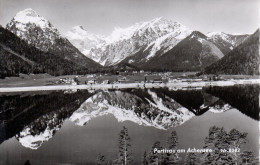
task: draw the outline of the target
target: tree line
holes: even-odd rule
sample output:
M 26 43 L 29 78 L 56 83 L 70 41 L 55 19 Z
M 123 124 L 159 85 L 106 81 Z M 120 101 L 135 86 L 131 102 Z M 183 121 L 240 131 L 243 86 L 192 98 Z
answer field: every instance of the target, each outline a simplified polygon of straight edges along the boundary
M 154 152 L 156 148 L 158 150 L 165 148 L 177 151 L 179 142 L 177 132 L 173 130 L 167 140 L 167 146 L 162 146 L 160 141 L 156 141 L 153 145 L 149 151 L 144 151 L 144 154 L 142 156 L 142 164 L 145 165 L 258 165 L 259 160 L 255 153 L 246 149 L 245 145 L 247 142 L 247 133 L 240 132 L 235 129 L 233 129 L 227 133 L 224 128 L 214 126 L 210 127 L 208 135 L 205 139 L 203 149 L 212 149 L 214 152 L 187 152 L 185 156 L 182 158 L 178 152 L 167 153 L 167 152 L 162 153 Z M 109 164 L 116 165 L 131 165 L 135 163 L 132 153 L 131 144 L 131 139 L 129 135 L 128 130 L 125 126 L 119 133 L 118 144 L 118 154 L 117 159 L 113 160 L 107 160 L 106 156 L 100 153 L 98 155 L 96 160 L 96 164 L 101 165 L 105 165 Z M 232 151 L 229 150 L 232 149 Z

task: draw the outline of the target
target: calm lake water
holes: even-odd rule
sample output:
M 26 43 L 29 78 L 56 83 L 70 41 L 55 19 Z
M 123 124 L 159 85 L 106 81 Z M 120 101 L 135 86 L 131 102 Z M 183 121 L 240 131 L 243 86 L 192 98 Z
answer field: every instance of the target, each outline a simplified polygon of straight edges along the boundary
M 246 86 L 220 87 L 206 87 L 200 90 L 172 90 L 168 88 L 138 89 L 99 90 L 91 91 L 83 90 L 77 91 L 29 92 L 0 94 L 0 165 L 23 165 L 28 159 L 32 165 L 56 165 L 60 164 L 69 165 L 95 164 L 97 156 L 100 152 L 110 161 L 117 159 L 118 149 L 118 139 L 119 133 L 124 126 L 128 129 L 131 140 L 131 148 L 135 164 L 141 164 L 143 152 L 145 151 L 149 152 L 155 141 L 160 141 L 162 146 L 167 146 L 167 139 L 172 131 L 176 130 L 179 140 L 178 148 L 183 149 L 194 148 L 203 148 L 205 136 L 208 136 L 209 128 L 213 126 L 224 127 L 227 132 L 234 128 L 242 132 L 248 132 L 246 148 L 255 152 L 258 156 L 259 144 L 259 85 L 248 85 Z

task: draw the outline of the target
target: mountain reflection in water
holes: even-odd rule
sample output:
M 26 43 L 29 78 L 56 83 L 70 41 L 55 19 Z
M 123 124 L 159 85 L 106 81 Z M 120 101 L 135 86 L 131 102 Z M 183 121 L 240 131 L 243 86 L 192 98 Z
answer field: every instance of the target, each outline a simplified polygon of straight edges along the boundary
M 85 90 L 77 91 L 58 91 L 47 93 L 41 92 L 29 94 L 28 93 L 16 94 L 4 94 L 0 96 L 0 133 L 0 148 L 2 143 L 10 138 L 15 137 L 25 147 L 32 149 L 37 149 L 45 142 L 52 138 L 56 132 L 60 130 L 65 120 L 69 120 L 80 126 L 86 125 L 89 121 L 97 117 L 110 114 L 114 116 L 119 122 L 130 121 L 139 125 L 152 127 L 162 130 L 167 130 L 170 128 L 179 126 L 196 116 L 201 116 L 208 111 L 214 113 L 221 113 L 234 108 L 253 119 L 259 121 L 259 85 L 248 85 L 246 86 L 220 87 L 206 87 L 201 90 L 180 90 L 174 91 L 167 88 L 138 89 L 104 90 L 89 91 Z
M 61 126 L 64 120 L 68 118 L 85 100 L 93 94 L 86 91 L 81 91 L 74 93 L 68 94 L 64 94 L 64 91 L 60 91 L 45 94 L 38 93 L 30 95 L 4 95 L 0 97 L 1 110 L 0 117 L 1 124 L 0 128 L 1 132 L 0 137 L 0 143 L 14 136 L 16 136 L 18 139 L 27 135 L 30 135 L 28 141 L 31 141 L 31 145 L 24 143 L 25 147 L 36 149 L 40 146 L 43 141 L 45 141 L 53 135 Z

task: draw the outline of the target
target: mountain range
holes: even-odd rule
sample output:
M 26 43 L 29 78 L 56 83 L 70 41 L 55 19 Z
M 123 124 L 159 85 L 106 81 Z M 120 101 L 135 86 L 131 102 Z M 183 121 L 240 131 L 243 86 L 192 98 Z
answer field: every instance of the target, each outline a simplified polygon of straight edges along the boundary
M 237 47 L 245 42 L 245 46 L 251 35 L 247 34 L 229 34 L 222 32 L 211 32 L 206 34 L 206 35 L 198 31 L 194 31 L 177 22 L 175 22 L 162 18 L 157 18 L 150 21 L 138 23 L 125 29 L 117 28 L 107 37 L 95 35 L 87 32 L 81 28 L 81 34 L 89 34 L 86 40 L 75 37 L 80 33 L 74 28 L 65 35 L 75 46 L 79 45 L 83 46 L 84 44 L 96 42 L 96 37 L 100 41 L 90 47 L 85 47 L 84 54 L 104 66 L 114 66 L 111 68 L 128 68 L 132 69 L 137 68 L 152 71 L 203 71 L 211 65 L 216 66 L 216 62 L 223 58 L 222 61 L 226 61 L 226 65 L 232 66 L 238 59 L 234 58 L 231 60 L 227 61 L 227 57 L 222 58 L 228 54 L 234 54 Z M 252 59 L 246 67 L 243 63 L 239 64 L 242 70 L 249 66 L 254 66 L 257 70 L 259 63 L 257 49 L 258 40 L 251 55 L 246 55 L 251 56 L 255 63 L 251 64 L 253 61 Z M 224 71 L 220 74 L 259 74 L 259 72 L 240 71 L 236 72 L 234 67 L 233 71 L 226 72 Z M 202 73 L 216 74 L 220 72 L 211 69 L 211 72 L 207 71 Z M 91 38 L 95 38 L 92 41 Z
M 252 36 L 247 34 L 243 35 L 234 35 L 221 32 L 211 32 L 206 34 L 190 29 L 178 22 L 174 22 L 163 18 L 156 18 L 149 21 L 136 23 L 132 26 L 125 28 L 115 28 L 113 32 L 107 37 L 91 33 L 86 30 L 81 26 L 75 26 L 63 35 L 46 19 L 38 14 L 32 9 L 26 9 L 17 13 L 13 19 L 6 25 L 6 28 L 1 27 L 0 48 L 2 60 L 1 65 L 1 78 L 8 76 L 16 76 L 20 73 L 48 73 L 53 75 L 76 74 L 83 74 L 109 68 L 120 68 L 124 66 L 152 71 L 205 71 L 205 73 L 244 74 L 259 74 L 259 72 L 245 71 L 236 72 L 234 71 L 224 71 L 220 72 L 217 66 L 220 60 L 228 65 L 236 63 L 239 58 L 233 58 L 228 61 L 230 54 L 244 54 L 240 56 L 250 56 L 249 64 L 245 67 L 253 66 L 257 69 L 258 62 L 251 64 L 254 60 L 250 59 L 259 59 L 256 54 L 256 49 L 247 53 L 239 52 L 248 50 L 239 48 L 240 47 L 248 47 Z M 258 46 L 254 46 L 249 49 L 254 49 Z M 242 71 L 244 65 L 240 63 L 242 66 Z
M 156 56 L 151 59 L 145 63 L 141 65 L 142 68 L 150 70 L 154 69 L 159 70 L 184 71 L 197 71 L 206 66 L 211 64 L 215 62 L 224 56 L 224 55 L 214 44 L 209 41 L 205 35 L 200 32 L 196 31 L 194 31 L 188 36 L 171 49 L 162 55 Z
M 156 52 L 160 49 L 169 49 L 170 45 L 172 47 L 182 39 L 191 33 L 191 31 L 181 24 L 177 22 L 173 22 L 169 20 L 162 18 L 157 18 L 150 21 L 138 23 L 134 25 L 124 29 L 120 28 L 115 28 L 111 35 L 105 38 L 98 37 L 101 41 L 96 47 L 92 47 L 89 51 L 84 51 L 89 53 L 85 55 L 89 57 L 95 56 L 100 57 L 97 62 L 105 66 L 109 66 L 117 64 L 127 57 L 128 57 L 142 50 L 151 49 L 147 55 L 147 58 L 154 56 Z M 79 45 L 83 41 L 83 43 L 89 42 L 89 39 L 93 37 L 90 33 L 86 40 L 79 40 L 76 44 L 73 38 L 79 33 L 79 31 L 72 33 L 73 29 L 66 34 L 67 38 L 75 45 Z
M 12 20 L 6 25 L 6 29 L 1 28 L 2 32 L 1 41 L 3 46 L 1 47 L 3 48 L 12 50 L 13 54 L 15 53 L 19 56 L 27 56 L 27 58 L 37 64 L 41 65 L 44 72 L 51 73 L 55 72 L 55 75 L 79 73 L 90 70 L 97 70 L 100 66 L 99 64 L 90 59 L 85 56 L 65 38 L 61 36 L 59 32 L 49 21 L 42 17 L 37 14 L 34 10 L 30 9 L 26 9 L 23 11 L 18 12 Z M 34 48 L 36 52 L 31 53 Z M 10 32 L 15 35 L 7 34 Z M 22 42 L 23 46 L 20 45 Z

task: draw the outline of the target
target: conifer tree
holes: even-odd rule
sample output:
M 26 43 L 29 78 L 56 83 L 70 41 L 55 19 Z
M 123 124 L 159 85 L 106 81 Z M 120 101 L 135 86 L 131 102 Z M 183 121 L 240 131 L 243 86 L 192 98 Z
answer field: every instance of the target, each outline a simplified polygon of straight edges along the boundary
M 142 163 L 143 161 L 143 165 L 148 165 L 148 161 L 147 158 L 148 160 L 147 155 L 146 150 L 144 153 Z
M 253 152 L 248 152 L 250 151 L 243 152 L 243 144 L 245 144 L 247 140 L 246 139 L 247 133 L 242 133 L 235 129 L 233 129 L 228 133 L 223 129 L 225 128 L 219 128 L 215 126 L 209 129 L 209 136 L 205 138 L 205 143 L 204 148 L 208 148 L 213 150 L 213 152 L 211 153 L 202 153 L 201 156 L 201 163 L 204 164 L 224 164 L 231 165 L 250 164 L 254 164 L 256 157 L 255 157 Z
M 187 155 L 185 157 L 184 165 L 196 165 L 197 163 L 197 157 L 196 153 L 187 153 Z
M 178 137 L 176 131 L 172 131 L 170 137 L 169 136 L 167 143 L 168 141 L 169 149 L 177 149 L 178 141 Z
M 247 133 L 241 133 L 237 130 L 236 129 L 232 129 L 229 133 L 229 142 L 230 148 L 236 149 L 240 149 L 240 147 L 241 145 L 246 143 L 246 139 Z M 238 157 L 240 156 L 240 152 L 233 152 L 233 154 L 231 155 L 234 160 L 235 164 L 237 165 L 238 163 Z
M 249 151 L 244 151 L 241 155 L 239 162 L 239 164 L 244 165 L 258 165 L 259 161 L 255 156 L 253 152 Z
M 148 160 L 148 164 L 151 165 L 149 164 L 161 165 L 163 160 L 162 154 L 160 153 L 155 152 L 155 149 L 160 150 L 162 149 L 161 145 L 159 141 L 156 141 L 153 146 L 150 152 L 149 151 Z
M 114 164 L 123 165 L 131 165 L 133 162 L 130 149 L 131 145 L 130 142 L 130 138 L 128 134 L 128 131 L 126 127 L 122 127 L 124 128 L 120 131 L 119 138 L 119 148 L 118 159 L 114 161 L 116 163 Z
M 174 165 L 179 163 L 181 159 L 181 156 L 180 158 L 177 152 L 173 152 L 175 153 L 167 153 L 165 156 L 165 160 L 163 161 L 167 164 L 170 164 Z M 170 136 L 167 141 L 169 146 L 169 149 L 171 149 L 176 151 L 177 150 L 178 142 L 178 137 L 176 131 L 172 131 Z

